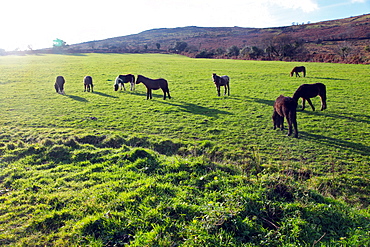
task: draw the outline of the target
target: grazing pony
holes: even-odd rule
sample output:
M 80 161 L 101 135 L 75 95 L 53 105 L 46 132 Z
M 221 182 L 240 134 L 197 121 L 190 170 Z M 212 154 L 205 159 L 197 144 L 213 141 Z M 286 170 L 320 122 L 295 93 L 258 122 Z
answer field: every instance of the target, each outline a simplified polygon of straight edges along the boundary
M 298 139 L 298 132 L 296 116 L 297 101 L 290 97 L 285 97 L 281 94 L 276 100 L 274 103 L 274 111 L 272 116 L 274 128 L 273 127 L 274 131 L 277 127 L 283 130 L 284 128 L 283 124 L 284 120 L 284 116 L 286 118 L 289 127 L 287 136 L 288 135 L 289 137 L 292 133 L 292 126 L 294 126 L 294 133 L 295 131 L 294 137 Z
M 90 88 L 91 88 L 91 92 L 93 92 L 93 81 L 91 76 L 85 76 L 84 79 L 84 92 L 90 92 Z
M 229 84 L 230 78 L 227 76 L 226 75 L 222 76 L 217 76 L 216 73 L 213 73 L 213 80 L 216 86 L 218 94 L 219 97 L 220 95 L 220 87 L 223 86 L 225 87 L 225 91 L 224 95 L 226 95 L 226 92 L 228 92 L 228 96 L 230 95 L 230 91 Z
M 146 86 L 147 90 L 147 99 L 152 99 L 152 90 L 155 90 L 162 89 L 164 96 L 163 98 L 165 101 L 166 97 L 166 93 L 168 94 L 168 98 L 171 99 L 171 97 L 169 91 L 168 84 L 167 80 L 163 79 L 164 78 L 156 79 L 151 79 L 141 75 L 138 75 L 136 82 L 136 84 L 139 84 L 141 82 Z
M 296 91 L 293 96 L 293 99 L 298 102 L 298 98 L 302 98 L 302 110 L 306 109 L 305 108 L 305 103 L 306 99 L 307 101 L 310 105 L 313 111 L 315 111 L 315 109 L 310 99 L 311 98 L 318 96 L 320 96 L 321 100 L 321 111 L 327 108 L 326 101 L 326 87 L 324 84 L 320 83 L 316 83 L 314 84 L 302 84 Z
M 64 89 L 65 80 L 63 76 L 57 76 L 56 79 L 54 86 L 57 93 L 61 94 L 65 94 Z
M 297 78 L 297 76 L 300 77 L 299 72 L 303 72 L 303 77 L 307 76 L 306 75 L 306 68 L 303 66 L 297 66 L 299 67 L 294 67 L 292 71 L 290 73 L 290 77 L 292 77 L 295 72 Z
M 135 89 L 135 76 L 131 74 L 126 74 L 128 75 L 121 75 L 117 76 L 116 80 L 115 81 L 114 88 L 116 92 L 119 88 L 119 85 L 121 85 L 121 91 L 123 87 L 126 92 L 126 89 L 124 85 L 124 83 L 126 83 L 130 82 L 130 91 L 136 90 Z

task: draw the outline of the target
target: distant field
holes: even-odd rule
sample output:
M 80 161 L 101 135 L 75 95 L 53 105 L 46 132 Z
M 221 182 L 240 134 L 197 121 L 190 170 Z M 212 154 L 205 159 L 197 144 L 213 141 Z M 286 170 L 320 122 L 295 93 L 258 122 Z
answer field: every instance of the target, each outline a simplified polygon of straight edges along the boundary
M 0 244 L 27 245 L 94 245 L 99 246 L 129 243 L 133 246 L 240 246 L 288 244 L 303 244 L 321 246 L 360 243 L 369 245 L 370 141 L 370 78 L 368 65 L 358 65 L 195 59 L 174 55 L 141 54 L 78 54 L 70 55 L 0 56 L 0 226 Z M 271 118 L 273 101 L 281 94 L 291 97 L 299 84 L 322 82 L 327 86 L 328 110 L 320 111 L 320 98 L 314 98 L 315 112 L 307 105 L 305 111 L 298 111 L 299 138 L 286 137 L 287 131 L 273 130 Z M 116 75 L 127 73 L 168 80 L 172 99 L 163 100 L 162 90 L 154 91 L 152 100 L 146 100 L 146 90 L 143 84 L 136 85 L 136 91 L 114 92 L 113 85 Z M 213 73 L 230 76 L 231 95 L 218 97 L 211 77 Z M 304 65 L 307 69 L 307 78 L 288 77 L 290 70 L 296 65 Z M 55 93 L 54 82 L 57 75 L 66 77 L 65 96 Z M 87 75 L 93 76 L 94 93 L 83 92 L 82 78 Z

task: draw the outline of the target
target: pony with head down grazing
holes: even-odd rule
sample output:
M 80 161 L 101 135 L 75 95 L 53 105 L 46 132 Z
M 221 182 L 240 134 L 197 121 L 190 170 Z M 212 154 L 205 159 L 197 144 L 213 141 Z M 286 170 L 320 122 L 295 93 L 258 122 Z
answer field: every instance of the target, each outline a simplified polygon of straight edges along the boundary
M 272 116 L 274 129 L 279 128 L 282 130 L 284 129 L 284 118 L 286 118 L 289 127 L 288 128 L 288 134 L 286 135 L 290 136 L 291 135 L 293 131 L 293 126 L 294 128 L 294 133 L 295 131 L 294 137 L 298 139 L 298 132 L 296 115 L 297 101 L 290 97 L 285 97 L 281 94 L 276 100 L 274 103 L 274 109 L 273 114 Z
M 220 96 L 220 90 L 221 86 L 224 86 L 225 88 L 225 90 L 224 94 L 225 96 L 227 91 L 229 97 L 230 93 L 230 89 L 229 84 L 230 78 L 228 76 L 224 75 L 225 76 L 219 76 L 215 74 L 217 73 L 213 73 L 212 77 L 216 87 L 217 88 L 218 96 Z
M 90 89 L 92 93 L 93 91 L 93 81 L 91 76 L 85 76 L 83 81 L 84 83 L 84 92 L 90 92 Z
M 310 99 L 315 97 L 318 96 L 321 98 L 321 111 L 327 108 L 326 99 L 326 87 L 324 84 L 320 83 L 316 83 L 312 84 L 304 84 L 300 85 L 293 95 L 293 99 L 297 102 L 298 102 L 299 98 L 302 98 L 302 110 L 306 109 L 305 108 L 305 101 L 307 100 L 313 111 L 315 111 L 315 108 L 312 103 Z
M 135 76 L 131 74 L 127 74 L 125 75 L 121 75 L 117 76 L 116 81 L 115 79 L 114 90 L 117 91 L 120 86 L 122 91 L 122 88 L 126 91 L 125 85 L 123 84 L 128 83 L 130 83 L 130 91 L 134 91 L 135 89 Z
M 162 89 L 164 95 L 163 99 L 165 100 L 166 98 L 166 94 L 167 94 L 169 99 L 171 99 L 167 80 L 163 79 L 164 78 L 156 79 L 151 79 L 146 77 L 142 75 L 138 75 L 136 82 L 136 84 L 142 83 L 146 86 L 147 90 L 147 99 L 152 99 L 152 90 L 155 90 Z
M 303 66 L 296 66 L 298 67 L 294 67 L 290 73 L 290 77 L 292 77 L 295 72 L 296 78 L 297 76 L 300 77 L 299 72 L 303 72 L 303 77 L 307 76 L 306 75 L 306 68 Z
M 63 76 L 57 76 L 56 79 L 54 86 L 57 93 L 61 94 L 65 94 L 64 89 L 65 80 Z

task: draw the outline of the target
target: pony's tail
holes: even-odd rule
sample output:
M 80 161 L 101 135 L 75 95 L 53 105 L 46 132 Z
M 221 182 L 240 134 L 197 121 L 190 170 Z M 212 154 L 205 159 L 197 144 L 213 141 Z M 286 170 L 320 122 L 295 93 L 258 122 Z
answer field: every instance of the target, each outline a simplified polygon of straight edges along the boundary
M 321 97 L 322 103 L 322 109 L 320 110 L 323 110 L 327 108 L 326 99 L 326 87 L 323 83 L 320 87 L 320 91 L 319 93 Z

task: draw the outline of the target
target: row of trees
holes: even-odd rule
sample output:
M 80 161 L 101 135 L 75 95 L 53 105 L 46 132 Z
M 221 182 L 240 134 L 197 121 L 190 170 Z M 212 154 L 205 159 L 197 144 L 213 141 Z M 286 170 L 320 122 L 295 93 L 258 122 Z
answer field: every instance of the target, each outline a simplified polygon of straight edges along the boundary
M 281 35 L 282 36 L 277 36 L 270 40 L 266 40 L 265 42 L 262 42 L 261 46 L 248 46 L 241 48 L 235 45 L 228 48 L 220 48 L 209 50 L 205 50 L 199 51 L 195 48 L 193 46 L 189 46 L 186 42 L 176 42 L 173 48 L 170 49 L 170 52 L 180 53 L 184 52 L 189 53 L 196 53 L 195 57 L 200 58 L 209 58 L 222 56 L 233 57 L 239 57 L 253 59 L 258 59 L 264 57 L 267 59 L 282 59 L 286 57 L 293 57 L 307 53 L 304 47 L 304 40 L 294 39 L 289 36 Z
M 168 50 L 171 52 L 188 54 L 197 58 L 218 58 L 223 57 L 262 60 L 289 60 L 310 61 L 314 57 L 322 57 L 324 54 L 316 54 L 308 51 L 305 46 L 306 42 L 301 39 L 295 39 L 287 35 L 279 35 L 281 36 L 276 36 L 270 39 L 266 39 L 257 46 L 245 46 L 241 48 L 235 45 L 233 45 L 228 48 L 220 48 L 208 50 L 204 49 L 200 51 L 193 46 L 189 45 L 185 42 L 176 42 L 173 47 Z M 339 62 L 336 60 L 347 61 L 355 54 L 351 44 L 346 42 L 343 43 L 338 44 L 334 54 L 329 54 L 330 57 L 325 58 L 324 61 L 331 62 Z M 354 63 L 362 63 L 361 58 L 358 57 Z M 368 47 L 363 50 L 366 52 L 370 52 L 370 48 Z M 339 58 L 335 58 L 336 55 Z
M 199 58 L 236 58 L 262 60 L 278 60 L 328 62 L 340 62 L 342 61 L 354 63 L 363 63 L 368 61 L 362 61 L 363 57 L 357 55 L 356 61 L 351 61 L 356 53 L 349 43 L 345 42 L 337 46 L 336 55 L 330 54 L 316 54 L 307 50 L 305 40 L 294 38 L 290 35 L 280 34 L 282 35 L 266 37 L 259 42 L 258 45 L 244 46 L 241 47 L 234 45 L 227 48 L 222 47 L 206 50 L 208 49 L 199 50 L 200 46 L 190 45 L 186 42 L 182 41 L 177 41 L 171 46 L 164 45 L 165 47 L 159 43 L 146 44 L 142 45 L 130 45 L 126 43 L 108 44 L 100 44 L 97 42 L 91 42 L 82 48 L 74 48 L 68 45 L 64 40 L 56 39 L 53 42 L 53 48 L 51 52 L 58 53 L 95 52 L 119 52 L 136 53 L 159 52 L 166 52 L 182 54 Z M 366 54 L 370 52 L 370 48 L 368 45 L 364 50 Z M 0 49 L 0 55 L 6 55 L 5 51 Z

